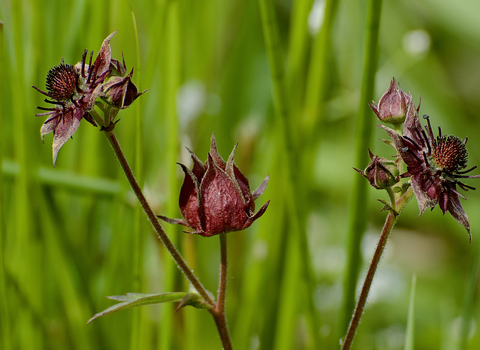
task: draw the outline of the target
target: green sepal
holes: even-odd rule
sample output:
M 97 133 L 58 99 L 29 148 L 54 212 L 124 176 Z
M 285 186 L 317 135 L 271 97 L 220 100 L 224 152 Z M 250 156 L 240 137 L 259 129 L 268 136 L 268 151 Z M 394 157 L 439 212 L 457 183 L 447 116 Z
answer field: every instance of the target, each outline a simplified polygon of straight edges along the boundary
M 395 210 L 393 209 L 388 201 L 382 199 L 378 199 L 378 201 L 385 205 L 384 206 L 381 210 L 381 211 L 385 211 L 388 210 L 392 211 L 395 216 L 397 216 L 400 214 Z

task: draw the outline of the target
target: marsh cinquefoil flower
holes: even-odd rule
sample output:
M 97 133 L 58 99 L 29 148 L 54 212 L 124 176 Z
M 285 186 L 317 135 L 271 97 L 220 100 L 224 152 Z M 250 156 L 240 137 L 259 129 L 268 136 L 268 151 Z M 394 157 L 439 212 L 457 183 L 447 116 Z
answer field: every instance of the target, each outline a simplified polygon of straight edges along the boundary
M 410 99 L 407 106 L 407 113 L 404 126 L 404 136 L 399 135 L 396 131 L 384 126 L 380 126 L 388 133 L 392 141 L 392 145 L 396 150 L 407 166 L 407 172 L 400 177 L 411 177 L 411 184 L 419 206 L 420 215 L 429 208 L 433 209 L 438 204 L 444 215 L 448 211 L 467 231 L 471 240 L 469 220 L 460 202 L 460 198 L 467 199 L 457 191 L 457 186 L 466 191 L 475 188 L 464 184 L 461 180 L 467 178 L 479 178 L 480 175 L 471 176 L 465 175 L 476 168 L 476 165 L 466 171 L 468 154 L 466 147 L 467 137 L 464 141 L 454 135 L 443 135 L 439 126 L 439 136 L 434 137 L 428 115 L 422 117 L 428 121 L 424 131 L 421 125 L 418 114 L 418 110 Z
M 109 104 L 112 100 L 109 91 L 115 91 L 115 97 L 113 102 L 117 102 L 122 93 L 118 86 L 112 90 L 112 83 L 107 84 L 110 77 L 114 76 L 122 82 L 123 88 L 129 91 L 122 94 L 127 96 L 121 102 L 113 106 L 117 108 L 125 108 L 144 92 L 138 93 L 130 79 L 133 72 L 126 76 L 127 69 L 125 63 L 111 58 L 110 40 L 116 31 L 105 39 L 95 60 L 92 65 L 93 51 L 91 53 L 89 63 L 86 63 L 88 50 L 83 51 L 82 61 L 73 66 L 63 63 L 54 67 L 48 72 L 46 80 L 46 91 L 41 90 L 35 86 L 32 87 L 46 96 L 45 102 L 55 105 L 50 108 L 36 107 L 47 112 L 37 114 L 36 116 L 49 116 L 41 128 L 42 141 L 46 134 L 53 132 L 54 136 L 52 148 L 54 166 L 59 150 L 76 131 L 82 119 L 86 120 L 96 127 L 95 121 L 88 113 L 94 109 L 96 99 L 100 97 Z
M 269 201 L 262 206 L 259 211 L 255 213 L 255 205 L 254 200 L 264 192 L 268 182 L 268 176 L 252 194 L 248 181 L 234 163 L 235 146 L 226 163 L 218 152 L 214 136 L 212 135 L 210 151 L 208 155 L 208 159 L 204 165 L 193 152 L 189 150 L 193 161 L 193 170 L 188 170 L 185 165 L 180 164 L 185 174 L 184 182 L 181 189 L 179 201 L 180 209 L 184 219 L 172 219 L 162 216 L 157 217 L 171 224 L 180 224 L 192 228 L 193 233 L 208 237 L 222 233 L 246 229 L 256 220 L 263 215 L 269 205 Z

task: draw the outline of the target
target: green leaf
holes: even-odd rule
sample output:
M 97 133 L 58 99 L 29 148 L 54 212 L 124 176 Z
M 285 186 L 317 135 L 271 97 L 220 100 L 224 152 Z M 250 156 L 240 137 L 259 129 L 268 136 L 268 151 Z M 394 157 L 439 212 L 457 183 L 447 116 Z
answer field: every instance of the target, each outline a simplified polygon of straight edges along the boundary
M 206 304 L 201 296 L 195 293 L 175 292 L 170 293 L 155 294 L 133 293 L 127 293 L 126 295 L 108 296 L 106 298 L 118 301 L 120 302 L 94 315 L 87 323 L 87 324 L 100 317 L 119 311 L 138 306 L 170 302 L 181 302 L 185 305 L 190 305 L 195 307 L 204 309 L 208 308 L 208 304 Z M 182 302 L 186 298 L 187 302 Z

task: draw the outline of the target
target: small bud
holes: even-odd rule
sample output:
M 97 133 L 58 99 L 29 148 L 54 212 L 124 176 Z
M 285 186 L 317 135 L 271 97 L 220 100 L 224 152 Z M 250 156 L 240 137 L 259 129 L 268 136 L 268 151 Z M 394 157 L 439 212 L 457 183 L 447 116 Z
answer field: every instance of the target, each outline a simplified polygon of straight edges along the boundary
M 398 87 L 396 83 L 395 78 L 393 78 L 389 87 L 387 91 L 383 95 L 380 99 L 378 105 L 373 101 L 369 105 L 373 111 L 382 122 L 393 124 L 401 124 L 404 122 L 408 105 L 411 100 L 411 96 L 405 93 Z
M 358 172 L 366 178 L 374 188 L 379 189 L 383 189 L 394 186 L 399 180 L 399 172 L 395 162 L 387 159 L 378 157 L 373 155 L 369 149 L 369 155 L 372 161 L 366 168 L 364 171 L 354 168 Z
M 138 93 L 138 90 L 134 83 L 130 80 L 133 74 L 133 69 L 127 76 L 123 77 L 117 76 L 113 76 L 107 79 L 106 83 L 103 86 L 104 95 L 102 99 L 111 105 L 117 108 L 122 109 L 128 108 L 132 102 L 146 91 Z

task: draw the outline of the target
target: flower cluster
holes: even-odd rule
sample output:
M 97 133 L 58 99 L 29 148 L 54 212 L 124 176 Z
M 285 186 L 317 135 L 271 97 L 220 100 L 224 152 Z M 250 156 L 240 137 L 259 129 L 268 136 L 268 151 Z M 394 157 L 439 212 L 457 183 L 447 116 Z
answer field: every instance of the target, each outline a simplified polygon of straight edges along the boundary
M 434 136 L 428 115 L 423 116 L 427 123 L 423 129 L 418 114 L 420 106 L 415 107 L 410 95 L 403 92 L 397 88 L 393 79 L 389 89 L 382 97 L 378 106 L 374 103 L 370 105 L 381 121 L 383 116 L 388 114 L 405 115 L 403 135 L 386 126 L 379 126 L 387 132 L 391 139 L 391 143 L 407 167 L 407 171 L 399 176 L 403 178 L 410 178 L 411 185 L 419 206 L 420 215 L 428 209 L 433 209 L 438 204 L 444 215 L 448 211 L 467 231 L 470 237 L 470 226 L 468 218 L 460 202 L 460 198 L 467 199 L 457 190 L 457 186 L 466 191 L 475 188 L 464 184 L 462 180 L 468 178 L 479 178 L 480 175 L 471 176 L 465 175 L 476 168 L 476 166 L 466 170 L 468 155 L 466 147 L 467 139 L 463 140 L 453 135 L 443 135 L 440 126 L 438 136 Z
M 64 63 L 63 58 L 61 64 L 49 70 L 46 80 L 46 91 L 41 90 L 35 86 L 32 87 L 46 96 L 45 102 L 55 106 L 50 108 L 36 107 L 47 112 L 37 114 L 37 116 L 49 116 L 40 129 L 42 140 L 46 134 L 53 132 L 54 136 L 52 148 L 54 166 L 59 150 L 76 131 L 82 119 L 86 120 L 96 127 L 96 122 L 89 114 L 94 108 L 97 98 L 101 98 L 113 107 L 121 109 L 126 108 L 143 92 L 139 93 L 136 87 L 131 81 L 133 70 L 128 75 L 124 59 L 120 61 L 111 58 L 110 39 L 117 32 L 113 32 L 103 42 L 101 48 L 93 64 L 93 50 L 90 55 L 89 63 L 87 64 L 87 50 L 83 52 L 82 61 L 73 66 Z
M 184 219 L 171 219 L 164 216 L 157 216 L 170 224 L 179 224 L 192 228 L 194 233 L 207 237 L 227 232 L 243 230 L 249 227 L 252 223 L 263 215 L 271 201 L 266 202 L 256 214 L 254 200 L 260 196 L 266 188 L 268 181 L 268 176 L 256 190 L 252 193 L 246 178 L 234 163 L 235 146 L 226 163 L 218 152 L 214 136 L 212 134 L 211 146 L 207 161 L 204 165 L 190 149 L 194 169 L 190 170 L 185 166 L 180 164 L 185 174 L 184 182 L 181 189 L 179 201 L 180 209 Z

